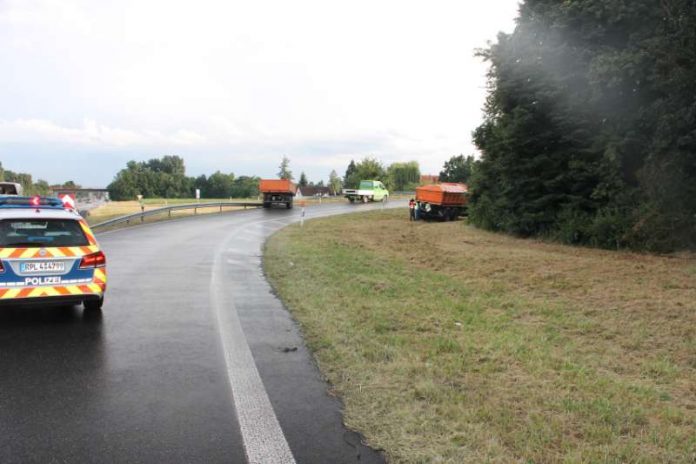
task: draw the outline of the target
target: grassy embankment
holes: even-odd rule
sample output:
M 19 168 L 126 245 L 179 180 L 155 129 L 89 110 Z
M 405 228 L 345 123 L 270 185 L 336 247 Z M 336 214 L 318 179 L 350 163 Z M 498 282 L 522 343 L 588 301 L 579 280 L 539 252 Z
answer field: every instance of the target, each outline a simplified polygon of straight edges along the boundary
M 408 223 L 406 211 L 388 211 L 308 221 L 303 228 L 294 225 L 276 234 L 267 245 L 264 264 L 271 281 L 298 320 L 322 370 L 345 403 L 347 425 L 364 433 L 371 445 L 384 449 L 393 462 L 504 463 L 696 463 L 696 260 L 641 255 L 569 247 L 507 237 L 478 230 L 463 223 Z

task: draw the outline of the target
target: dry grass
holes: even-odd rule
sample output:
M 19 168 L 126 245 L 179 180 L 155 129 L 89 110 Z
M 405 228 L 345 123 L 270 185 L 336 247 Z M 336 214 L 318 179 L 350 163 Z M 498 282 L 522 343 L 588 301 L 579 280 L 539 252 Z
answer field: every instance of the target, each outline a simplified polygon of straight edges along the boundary
M 110 202 L 91 211 L 87 218 L 88 223 L 92 225 L 127 215 L 138 213 L 142 210 L 139 202 L 135 201 L 119 201 L 117 202 Z M 149 211 L 167 206 L 182 204 L 191 204 L 196 203 L 196 199 L 187 199 L 161 200 L 158 199 L 154 200 L 144 200 L 145 211 Z M 172 211 L 171 218 L 179 218 L 194 215 L 194 210 Z M 161 215 L 146 218 L 144 222 L 151 222 L 169 219 L 169 215 L 166 212 Z M 221 212 L 218 208 L 202 208 L 195 213 L 198 214 L 212 214 Z M 228 200 L 202 200 L 201 204 L 225 201 L 253 201 L 248 199 L 242 200 Z M 238 207 L 227 207 L 222 210 L 226 212 L 242 209 Z M 141 223 L 137 219 L 134 224 Z
M 141 204 L 137 201 L 113 201 L 90 211 L 87 221 L 92 225 L 109 220 L 128 215 L 137 213 L 141 211 Z M 194 199 L 147 199 L 142 201 L 146 211 L 173 205 L 184 204 L 193 204 L 198 202 Z M 332 198 L 318 199 L 313 198 L 296 200 L 296 205 L 299 206 L 303 203 L 309 207 L 329 203 L 343 202 L 348 201 L 341 197 L 336 197 Z M 206 199 L 199 202 L 203 204 L 219 202 L 256 202 L 256 199 Z M 193 210 L 184 210 L 172 212 L 172 218 L 176 218 L 194 215 Z M 219 213 L 219 209 L 211 208 L 205 208 L 197 211 L 197 214 L 206 214 Z M 146 222 L 160 221 L 170 218 L 166 213 L 159 217 L 154 217 L 146 218 Z M 222 210 L 226 212 L 242 209 L 235 207 L 227 207 Z
M 482 232 L 463 223 L 409 223 L 403 210 L 310 221 L 302 229 L 293 225 L 268 241 L 265 264 L 272 282 L 299 321 L 323 371 L 346 403 L 346 423 L 364 433 L 373 445 L 383 448 L 394 462 L 492 462 L 579 463 L 583 462 L 696 463 L 696 260 L 566 247 Z

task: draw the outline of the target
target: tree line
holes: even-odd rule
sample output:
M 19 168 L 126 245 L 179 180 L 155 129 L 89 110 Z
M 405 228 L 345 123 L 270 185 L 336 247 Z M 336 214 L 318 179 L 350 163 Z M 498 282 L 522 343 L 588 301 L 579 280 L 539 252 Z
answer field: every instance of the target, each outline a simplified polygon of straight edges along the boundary
M 218 171 L 209 176 L 187 177 L 184 160 L 178 156 L 165 156 L 140 162 L 134 161 L 128 162 L 125 168 L 118 172 L 113 181 L 107 187 L 113 200 L 131 200 L 141 195 L 145 198 L 194 198 L 196 190 L 200 190 L 201 196 L 205 198 L 252 198 L 258 196 L 258 188 L 259 178 L 255 176 L 236 176 L 232 173 L 228 174 Z M 393 163 L 386 167 L 376 158 L 366 157 L 359 162 L 351 161 L 342 179 L 335 170 L 330 173 L 327 184 L 322 180 L 316 183 L 309 181 L 303 171 L 297 185 L 306 186 L 328 187 L 331 194 L 340 194 L 342 188 L 356 188 L 361 180 L 381 180 L 391 191 L 412 191 L 420 184 L 421 178 L 419 164 L 415 161 Z M 440 175 L 441 180 L 449 182 L 466 182 L 471 174 L 475 160 L 472 156 L 466 157 L 460 156 L 453 157 L 446 162 Z M 278 178 L 294 180 L 294 176 L 290 168 L 290 159 L 283 157 L 277 174 Z
M 113 201 L 131 200 L 141 195 L 145 198 L 194 198 L 197 188 L 203 198 L 249 198 L 258 196 L 258 177 L 242 176 L 237 177 L 232 173 L 225 173 L 218 171 L 208 176 L 191 177 L 187 176 L 184 160 L 178 156 L 166 156 L 141 162 L 132 161 L 128 162 L 125 168 L 118 172 L 114 179 L 107 188 Z
M 350 162 L 343 178 L 343 188 L 357 188 L 361 180 L 380 180 L 389 190 L 396 191 L 413 191 L 420 183 L 421 175 L 419 165 L 416 161 L 394 163 L 386 167 L 379 161 L 375 158 L 367 157 L 356 163 L 353 159 Z
M 40 179 L 35 181 L 31 174 L 13 171 L 4 169 L 0 161 L 0 181 L 17 183 L 21 185 L 25 195 L 42 195 L 46 196 L 52 194 L 53 188 L 79 188 L 79 186 L 72 181 L 68 181 L 61 185 L 55 186 L 51 186 L 47 181 Z
M 475 141 L 483 156 L 475 165 L 471 188 L 470 220 L 480 227 L 525 236 L 546 236 L 568 243 L 612 248 L 623 247 L 652 250 L 670 250 L 696 247 L 696 2 L 689 0 L 583 0 L 560 2 L 553 0 L 526 0 L 522 4 L 514 33 L 499 35 L 497 42 L 479 53 L 490 63 L 489 93 L 485 108 L 485 122 L 473 132 Z

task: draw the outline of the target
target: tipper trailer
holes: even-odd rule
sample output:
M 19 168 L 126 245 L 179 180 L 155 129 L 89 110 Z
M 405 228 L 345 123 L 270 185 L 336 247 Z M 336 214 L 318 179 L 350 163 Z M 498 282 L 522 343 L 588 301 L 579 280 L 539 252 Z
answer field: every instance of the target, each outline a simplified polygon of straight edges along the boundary
M 294 197 L 297 189 L 295 185 L 292 181 L 285 179 L 260 179 L 259 190 L 263 197 L 263 208 L 269 208 L 273 205 L 284 205 L 287 209 L 291 209 L 293 206 Z
M 468 188 L 466 184 L 448 183 L 443 183 L 439 184 L 416 187 L 416 203 L 417 213 L 416 217 L 421 218 L 428 218 L 450 220 L 455 220 L 456 218 L 467 214 L 468 196 Z

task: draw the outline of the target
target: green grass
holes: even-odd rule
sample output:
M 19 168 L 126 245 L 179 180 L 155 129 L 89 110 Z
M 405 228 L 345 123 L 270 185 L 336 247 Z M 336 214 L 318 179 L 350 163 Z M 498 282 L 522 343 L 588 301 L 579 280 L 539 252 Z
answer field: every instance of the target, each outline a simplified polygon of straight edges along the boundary
M 424 463 L 476 463 L 480 462 L 591 463 L 692 463 L 696 458 L 696 288 L 692 261 L 573 248 L 513 239 L 476 230 L 462 223 L 408 223 L 406 211 L 389 211 L 308 221 L 303 228 L 292 226 L 273 236 L 266 246 L 265 267 L 273 285 L 298 320 L 321 369 L 346 404 L 345 423 L 364 434 L 373 446 L 384 449 L 393 462 Z

